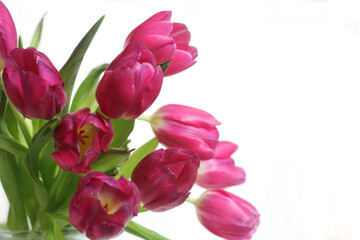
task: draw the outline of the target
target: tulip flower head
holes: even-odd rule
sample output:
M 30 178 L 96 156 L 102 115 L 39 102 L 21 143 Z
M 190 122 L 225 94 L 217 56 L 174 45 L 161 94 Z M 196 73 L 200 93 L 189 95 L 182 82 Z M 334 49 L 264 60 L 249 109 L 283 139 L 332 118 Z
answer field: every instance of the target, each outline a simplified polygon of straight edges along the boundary
M 150 107 L 157 97 L 161 89 L 163 78 L 163 73 L 160 66 L 156 66 L 156 62 L 152 53 L 147 49 L 146 45 L 140 42 L 136 42 L 127 46 L 123 52 L 117 57 L 114 60 L 107 69 L 96 90 L 96 98 L 99 104 L 101 111 L 110 118 L 122 118 L 128 120 L 134 119 L 141 115 L 144 111 Z
M 192 150 L 199 155 L 200 160 L 207 160 L 212 158 L 215 154 L 215 148 L 218 143 L 219 133 L 216 126 L 220 124 L 213 116 L 202 110 L 182 105 L 171 104 L 162 107 L 153 114 L 150 120 L 150 123 L 157 138 L 162 144 L 168 147 L 174 147 Z
M 250 240 L 252 236 L 256 231 L 257 227 L 259 224 L 259 214 L 255 208 L 251 204 L 237 196 L 221 189 L 211 189 L 213 190 L 208 190 L 201 195 L 195 204 L 198 218 L 202 225 L 214 234 L 223 238 L 231 240 Z
M 15 48 L 7 58 L 3 74 L 3 82 L 8 97 L 17 110 L 22 113 L 25 117 L 32 119 L 43 119 L 50 120 L 57 114 L 60 112 L 66 103 L 66 95 L 63 87 L 64 83 L 59 73 L 45 54 L 42 53 L 33 48 L 22 49 L 20 48 Z
M 4 68 L 5 64 L 5 60 L 12 50 L 17 47 L 17 34 L 14 22 L 8 10 L 4 4 L 0 1 L 0 71 Z
M 245 182 L 245 171 L 241 168 L 235 166 L 234 161 L 230 156 L 238 149 L 237 145 L 227 141 L 219 142 L 215 149 L 215 155 L 211 160 L 201 161 L 200 166 L 198 171 L 197 184 L 202 187 L 207 188 L 224 188 L 240 184 Z
M 99 113 L 90 113 L 90 108 L 84 108 L 73 113 L 65 115 L 62 119 L 54 134 L 55 144 L 55 152 L 51 154 L 51 155 L 54 160 L 62 169 L 79 174 L 89 173 L 91 170 L 90 165 L 100 156 L 102 151 L 107 151 L 108 147 L 112 140 L 114 135 L 112 124 Z
M 190 191 L 196 180 L 196 176 L 200 161 L 197 155 L 191 151 L 177 148 L 169 148 L 168 150 L 160 149 L 149 154 L 137 165 L 133 172 L 131 177 L 132 181 L 136 183 L 141 193 L 141 201 L 144 205 L 143 207 L 152 211 L 160 212 L 168 210 L 180 205 L 184 202 L 190 193 Z
M 132 43 L 138 41 L 144 42 L 150 50 L 155 55 L 157 63 L 163 63 L 172 59 L 172 60 L 164 76 L 169 76 L 182 71 L 190 67 L 197 62 L 194 60 L 197 56 L 197 49 L 189 44 L 191 36 L 185 24 L 179 23 L 175 23 L 170 21 L 172 13 L 171 11 L 163 11 L 154 15 L 138 26 L 130 33 L 125 42 L 125 47 Z
M 134 183 L 128 180 L 123 176 L 118 180 L 101 172 L 93 172 L 79 180 L 78 187 L 70 202 L 69 213 L 70 223 L 82 233 L 85 233 L 88 238 L 95 240 L 114 238 L 123 232 L 126 226 L 134 216 L 137 216 L 138 212 L 138 206 L 140 198 L 140 192 Z

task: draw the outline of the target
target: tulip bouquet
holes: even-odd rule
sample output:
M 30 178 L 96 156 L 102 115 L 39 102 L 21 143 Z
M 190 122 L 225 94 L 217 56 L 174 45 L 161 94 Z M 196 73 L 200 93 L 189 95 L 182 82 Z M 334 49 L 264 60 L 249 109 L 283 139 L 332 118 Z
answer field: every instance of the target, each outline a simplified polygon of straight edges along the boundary
M 43 19 L 39 23 L 29 47 L 24 49 L 21 38 L 17 34 L 13 20 L 5 5 L 0 0 L 0 68 L 1 74 L 0 103 L 0 179 L 10 204 L 7 222 L 0 226 L 13 234 L 39 235 L 46 239 L 64 239 L 64 234 L 76 229 L 91 239 L 108 239 L 116 237 L 124 231 L 144 239 L 168 239 L 132 221 L 137 214 L 149 211 L 158 212 L 167 211 L 180 205 L 186 201 L 195 205 L 198 217 L 202 225 L 213 233 L 223 238 L 244 240 L 251 238 L 259 223 L 259 214 L 252 204 L 222 189 L 245 182 L 244 169 L 235 166 L 231 155 L 238 148 L 233 142 L 219 141 L 218 122 L 210 113 L 192 107 L 174 104 L 163 106 L 150 116 L 141 115 L 149 108 L 159 95 L 164 78 L 181 72 L 194 65 L 198 49 L 189 45 L 190 33 L 184 24 L 170 21 L 171 12 L 167 11 L 157 13 L 135 28 L 126 39 L 123 51 L 109 64 L 104 64 L 92 70 L 73 95 L 74 84 L 82 60 L 103 19 L 96 22 L 79 43 L 64 66 L 58 71 L 45 54 L 37 50 L 41 36 Z M 133 129 L 135 120 L 149 121 L 156 137 L 136 149 L 129 149 L 129 136 Z M 207 189 L 198 199 L 189 198 L 190 191 L 195 183 Z M 158 149 L 159 142 L 164 148 Z

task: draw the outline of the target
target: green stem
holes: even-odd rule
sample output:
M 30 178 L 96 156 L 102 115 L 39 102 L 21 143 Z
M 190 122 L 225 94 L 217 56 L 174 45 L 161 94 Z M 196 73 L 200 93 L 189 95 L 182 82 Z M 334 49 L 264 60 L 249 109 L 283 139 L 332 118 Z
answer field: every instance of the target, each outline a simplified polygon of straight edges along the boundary
M 150 123 L 151 117 L 153 116 L 147 115 L 142 115 L 136 118 L 138 120 L 146 121 Z
M 195 205 L 196 203 L 196 199 L 194 199 L 189 197 L 186 199 L 186 203 L 187 202 L 191 203 Z
M 32 137 L 28 128 L 23 117 L 15 108 L 11 102 L 10 100 L 9 102 L 9 106 L 10 106 L 13 113 L 18 123 L 26 141 L 27 145 L 29 146 L 31 145 Z M 2 71 L 0 71 L 0 80 L 2 88 L 3 88 L 7 98 L 9 100 L 9 99 L 5 90 L 5 88 L 2 79 Z

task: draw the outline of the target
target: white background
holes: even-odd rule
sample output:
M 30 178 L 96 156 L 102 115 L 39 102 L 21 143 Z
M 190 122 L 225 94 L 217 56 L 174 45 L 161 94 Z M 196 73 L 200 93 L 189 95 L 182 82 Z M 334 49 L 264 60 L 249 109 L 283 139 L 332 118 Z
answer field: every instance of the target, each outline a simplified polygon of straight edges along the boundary
M 40 50 L 47 54 L 56 67 L 60 69 L 80 39 L 97 19 L 106 14 L 105 19 L 86 56 L 79 75 L 79 80 L 84 78 L 93 67 L 112 60 L 122 50 L 123 42 L 130 31 L 153 14 L 161 10 L 173 10 L 173 20 L 187 24 L 192 34 L 192 44 L 198 48 L 199 54 L 198 61 L 191 69 L 172 77 L 166 78 L 160 96 L 146 114 L 150 114 L 163 105 L 170 103 L 178 103 L 203 109 L 215 116 L 222 124 L 219 128 L 222 140 L 229 140 L 239 144 L 239 150 L 233 155 L 237 164 L 247 171 L 247 183 L 228 189 L 256 206 L 261 215 L 261 223 L 253 240 L 360 240 L 359 174 L 360 114 L 360 37 L 359 33 L 360 9 L 356 0 L 240 0 L 236 1 L 216 0 L 149 1 L 129 0 L 75 1 L 3 0 L 12 14 L 19 33 L 23 37 L 25 46 L 29 44 L 33 32 L 42 15 L 47 12 Z M 199 224 L 192 204 L 185 204 L 166 213 L 142 213 L 134 220 L 174 240 L 193 239 L 209 240 L 218 239 Z M 153 136 L 148 123 L 138 122 L 132 137 L 133 147 L 139 146 Z M 0 221 L 6 220 L 6 199 L 2 191 L 0 197 Z M 195 186 L 191 197 L 196 197 L 204 190 Z M 118 239 L 136 239 L 125 234 Z

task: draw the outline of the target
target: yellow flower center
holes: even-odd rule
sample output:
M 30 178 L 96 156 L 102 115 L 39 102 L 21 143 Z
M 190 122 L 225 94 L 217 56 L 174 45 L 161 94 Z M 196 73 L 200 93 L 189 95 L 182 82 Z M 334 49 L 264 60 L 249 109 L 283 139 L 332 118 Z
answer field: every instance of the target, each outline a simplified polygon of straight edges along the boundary
M 80 149 L 80 159 L 82 159 L 85 153 L 88 149 L 92 147 L 94 138 L 98 133 L 99 132 L 99 128 L 96 127 L 92 124 L 85 124 L 82 128 L 78 129 L 79 140 L 78 144 Z
M 102 205 L 106 211 L 108 215 L 111 215 L 115 213 L 123 204 L 123 202 L 121 201 L 113 201 L 115 200 L 114 197 L 110 196 L 106 196 L 105 194 L 98 194 L 98 198 L 100 201 Z

